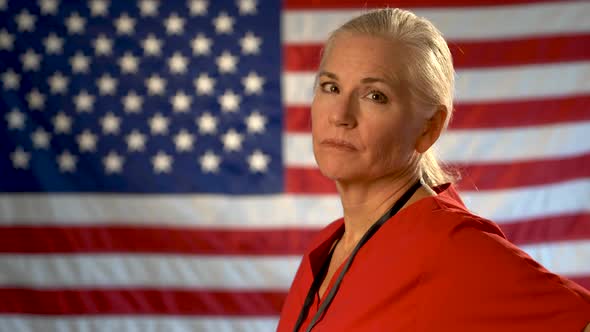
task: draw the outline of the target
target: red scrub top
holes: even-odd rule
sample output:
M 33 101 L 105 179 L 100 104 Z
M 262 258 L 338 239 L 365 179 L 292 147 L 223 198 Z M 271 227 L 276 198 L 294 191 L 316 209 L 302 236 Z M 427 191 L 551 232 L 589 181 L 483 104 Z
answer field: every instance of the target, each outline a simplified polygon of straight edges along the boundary
M 383 225 L 359 251 L 344 278 L 332 302 L 312 331 L 465 331 L 474 332 L 546 331 L 581 332 L 590 321 L 590 293 L 579 285 L 548 271 L 507 240 L 496 224 L 468 212 L 453 187 L 448 184 L 437 188 L 438 196 L 421 199 L 400 211 Z M 344 232 L 343 219 L 326 226 L 315 239 L 303 258 L 283 307 L 278 327 L 279 332 L 292 332 L 314 276 L 322 268 L 332 245 Z M 316 292 L 314 302 L 300 331 L 305 331 L 321 302 Z M 331 279 L 327 295 L 343 266 Z

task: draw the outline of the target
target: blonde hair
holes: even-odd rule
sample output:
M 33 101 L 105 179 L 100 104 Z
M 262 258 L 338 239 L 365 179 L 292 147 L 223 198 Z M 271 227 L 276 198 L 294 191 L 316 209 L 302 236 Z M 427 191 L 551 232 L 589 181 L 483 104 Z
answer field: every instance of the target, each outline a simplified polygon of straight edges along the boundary
M 320 67 L 324 64 L 325 58 L 335 38 L 343 32 L 383 37 L 393 41 L 411 54 L 405 58 L 407 65 L 401 67 L 405 69 L 401 74 L 409 91 L 413 110 L 428 110 L 427 118 L 432 116 L 438 107 L 445 106 L 447 113 L 443 130 L 447 129 L 453 110 L 454 74 L 451 53 L 440 31 L 428 20 L 417 16 L 411 12 L 396 8 L 387 8 L 368 12 L 352 19 L 341 26 L 330 35 L 323 50 Z M 424 182 L 430 186 L 436 186 L 448 182 L 457 181 L 458 175 L 449 171 L 442 167 L 432 148 L 421 154 L 418 164 L 418 171 Z

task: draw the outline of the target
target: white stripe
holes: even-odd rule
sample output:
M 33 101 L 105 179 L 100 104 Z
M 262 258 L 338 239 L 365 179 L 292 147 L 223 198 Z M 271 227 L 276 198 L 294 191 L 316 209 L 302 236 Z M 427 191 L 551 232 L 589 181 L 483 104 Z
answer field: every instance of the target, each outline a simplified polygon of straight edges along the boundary
M 514 161 L 570 157 L 590 152 L 590 139 L 582 139 L 590 133 L 590 122 L 581 122 L 548 125 L 512 128 L 498 128 L 483 130 L 451 130 L 442 135 L 437 147 L 442 160 L 451 163 L 466 163 L 471 164 L 491 162 L 509 162 Z
M 590 130 L 590 122 L 578 122 L 576 123 L 564 123 L 552 125 L 497 129 L 451 130 L 443 134 L 436 144 L 436 149 L 442 160 L 448 163 L 455 163 L 474 164 L 492 162 L 505 162 L 542 159 L 561 158 L 590 153 L 590 139 L 586 139 Z M 313 154 L 311 133 L 287 133 L 283 139 L 285 164 L 292 167 L 318 167 Z
M 461 196 L 468 207 L 477 214 L 490 219 L 499 224 L 545 217 L 557 216 L 565 214 L 586 213 L 590 212 L 590 178 L 547 185 L 503 190 L 485 191 L 474 191 L 462 192 Z
M 504 100 L 515 100 L 539 97 L 544 98 L 577 94 L 590 93 L 590 62 L 569 62 L 569 63 L 534 65 L 478 69 L 468 69 L 458 70 L 456 76 L 456 86 L 455 103 L 466 102 Z M 287 72 L 282 78 L 283 100 L 288 106 L 310 105 L 312 101 L 315 72 Z
M 292 196 L 286 195 L 237 197 L 196 195 L 168 195 L 164 196 L 144 195 L 103 195 L 97 194 L 59 195 L 29 194 L 12 195 L 2 194 L 0 198 L 0 225 L 14 225 L 57 224 L 68 225 L 120 224 L 146 226 L 154 225 L 165 226 L 200 227 L 206 226 L 235 228 L 254 227 L 268 227 L 325 225 L 342 214 L 339 199 L 334 195 Z
M 190 227 L 241 228 L 321 227 L 343 215 L 338 195 L 288 195 L 248 198 L 236 197 L 232 198 L 187 196 L 159 197 L 136 195 L 112 195 L 107 198 L 103 195 L 39 195 L 30 194 L 16 196 L 6 195 L 0 196 L 0 225 L 98 225 L 105 224 L 146 226 L 159 225 Z M 590 179 L 579 180 L 547 185 L 503 190 L 470 191 L 462 192 L 462 196 L 470 209 L 477 213 L 498 223 L 509 222 L 563 214 L 590 212 Z M 218 213 L 207 213 L 207 211 L 218 211 Z M 221 211 L 228 213 L 223 216 Z
M 300 257 L 292 256 L 282 256 L 275 258 L 245 257 L 194 257 L 167 255 L 140 255 L 128 254 L 108 255 L 0 255 L 0 285 L 11 287 L 55 288 L 104 287 L 113 288 L 148 287 L 207 289 L 288 290 L 300 261 Z M 541 264 L 554 273 L 572 276 L 590 274 L 590 240 L 542 244 L 523 248 Z
M 414 14 L 428 18 L 445 36 L 448 40 L 455 41 L 464 40 L 499 39 L 584 32 L 590 31 L 590 2 L 576 1 L 568 3 L 556 3 L 470 8 L 413 9 Z M 283 16 L 283 39 L 288 43 L 316 43 L 324 41 L 332 31 L 351 18 L 364 12 L 360 10 L 289 10 Z
M 540 244 L 521 246 L 521 248 L 531 256 L 535 260 L 543 265 L 550 271 L 555 273 L 572 277 L 590 275 L 590 241 L 572 241 L 548 244 Z
M 228 317 L 209 317 L 163 316 L 158 317 L 150 316 L 110 316 L 106 315 L 94 316 L 44 316 L 20 315 L 0 315 L 0 331 L 7 332 L 108 332 L 116 331 L 137 332 L 188 332 L 201 331 L 244 332 L 275 331 L 279 317 L 250 317 L 246 318 Z
M 133 254 L 70 255 L 54 254 L 40 255 L 10 254 L 0 256 L 0 285 L 22 287 L 50 288 L 89 287 L 161 287 L 207 289 L 287 290 L 300 262 L 300 256 L 266 256 L 262 257 L 230 256 L 147 255 Z

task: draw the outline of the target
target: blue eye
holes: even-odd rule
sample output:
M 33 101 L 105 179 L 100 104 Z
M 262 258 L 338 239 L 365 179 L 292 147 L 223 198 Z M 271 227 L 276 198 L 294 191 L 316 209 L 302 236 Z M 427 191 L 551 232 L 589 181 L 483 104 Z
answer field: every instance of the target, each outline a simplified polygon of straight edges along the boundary
M 320 87 L 323 92 L 330 93 L 339 93 L 339 89 L 334 83 L 330 82 L 320 83 Z

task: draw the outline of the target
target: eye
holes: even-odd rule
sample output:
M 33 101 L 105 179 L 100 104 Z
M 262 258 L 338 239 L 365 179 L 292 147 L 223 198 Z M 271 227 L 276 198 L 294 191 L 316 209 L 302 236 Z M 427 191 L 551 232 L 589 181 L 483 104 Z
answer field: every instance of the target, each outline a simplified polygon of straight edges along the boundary
M 331 82 L 323 82 L 325 83 L 320 83 L 320 87 L 323 92 L 330 93 L 339 93 L 339 89 L 337 85 Z
M 383 103 L 383 104 L 388 102 L 388 98 L 382 93 L 374 90 L 375 91 L 372 91 L 367 94 L 367 98 L 368 98 L 375 102 L 379 103 Z

